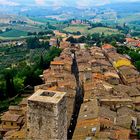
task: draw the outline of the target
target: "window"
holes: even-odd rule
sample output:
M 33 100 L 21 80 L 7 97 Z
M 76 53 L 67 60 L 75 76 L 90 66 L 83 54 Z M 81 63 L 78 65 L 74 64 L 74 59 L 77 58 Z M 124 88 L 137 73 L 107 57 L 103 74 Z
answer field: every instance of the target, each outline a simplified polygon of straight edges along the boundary
M 11 122 L 11 126 L 13 126 L 13 122 Z
M 6 122 L 2 123 L 5 125 L 6 125 Z

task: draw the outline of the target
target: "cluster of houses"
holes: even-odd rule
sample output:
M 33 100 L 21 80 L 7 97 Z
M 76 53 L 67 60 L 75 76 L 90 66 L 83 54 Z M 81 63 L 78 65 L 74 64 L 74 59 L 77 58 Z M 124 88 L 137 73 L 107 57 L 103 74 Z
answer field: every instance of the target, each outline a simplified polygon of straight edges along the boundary
M 73 25 L 81 24 L 82 25 L 87 24 L 87 21 L 83 20 L 72 20 L 71 23 Z
M 115 140 L 135 138 L 139 131 L 140 119 L 140 74 L 127 57 L 123 55 L 117 53 L 116 48 L 108 44 L 103 45 L 101 48 L 95 46 L 90 48 L 85 48 L 78 45 L 73 44 L 73 45 L 66 41 L 61 41 L 60 46 L 63 50 L 60 56 L 55 58 L 51 63 L 50 68 L 43 72 L 43 76 L 44 84 L 35 87 L 35 92 L 40 89 L 44 90 L 65 92 L 67 99 L 67 128 L 69 129 L 71 125 L 71 121 L 73 118 L 73 114 L 76 100 L 75 102 L 77 91 L 77 79 L 81 86 L 82 84 L 83 92 L 83 101 L 81 105 L 78 117 L 76 121 L 76 126 L 73 135 L 73 140 L 77 140 L 84 139 L 88 140 L 97 139 L 115 139 Z M 27 101 L 23 100 L 19 106 L 10 106 L 8 111 L 4 113 L 1 117 L 0 129 L 1 135 L 4 135 L 5 140 L 24 139 L 26 138 L 26 123 Z M 57 44 L 57 41 L 52 39 L 50 44 Z M 77 72 L 78 80 L 74 74 L 73 69 Z
M 73 137 L 74 140 L 81 139 L 85 139 L 89 140 L 96 139 L 129 139 L 135 137 L 139 130 L 140 119 L 139 106 L 139 102 L 140 92 L 139 87 L 140 83 L 139 80 L 140 74 L 132 64 L 130 60 L 124 56 L 117 53 L 115 48 L 109 44 L 105 44 L 101 48 L 97 47 L 93 47 L 89 49 L 83 50 L 80 49 L 76 51 L 77 60 L 79 69 L 80 80 L 81 80 L 84 86 L 84 96 L 83 103 L 80 110 L 78 118 L 77 123 Z
M 9 106 L 9 107 L 8 111 L 7 111 L 2 114 L 1 113 L 0 120 L 0 132 L 1 138 L 2 136 L 4 140 L 12 140 L 21 139 L 21 140 L 25 138 L 26 134 L 26 120 L 27 104 L 27 98 L 24 98 L 20 103 L 19 105 L 15 106 Z
M 54 59 L 51 63 L 50 69 L 46 70 L 43 72 L 43 76 L 45 83 L 44 85 L 40 85 L 34 88 L 36 92 L 39 89 L 48 90 L 57 91 L 66 92 L 67 100 L 67 117 L 68 122 L 67 123 L 69 128 L 71 118 L 72 116 L 74 106 L 76 91 L 76 82 L 75 78 L 73 74 L 71 74 L 72 58 L 72 56 L 70 48 L 66 48 L 61 54 L 60 56 Z
M 134 49 L 140 48 L 140 40 L 139 39 L 127 38 L 126 37 L 126 42 L 125 43 L 129 48 Z

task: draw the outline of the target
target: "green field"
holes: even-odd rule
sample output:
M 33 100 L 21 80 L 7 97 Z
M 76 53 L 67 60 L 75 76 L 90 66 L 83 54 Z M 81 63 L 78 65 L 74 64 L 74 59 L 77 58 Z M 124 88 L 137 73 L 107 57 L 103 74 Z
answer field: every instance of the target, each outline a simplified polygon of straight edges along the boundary
M 90 30 L 89 29 L 89 33 L 92 33 L 90 34 L 95 33 L 104 33 L 108 35 L 114 34 L 118 34 L 120 32 L 116 29 L 114 29 L 103 27 L 98 27 L 94 28 Z
M 24 26 L 18 25 L 14 25 L 16 26 L 12 26 L 11 28 L 17 30 L 28 32 L 38 32 L 44 30 L 39 26 L 41 25 L 28 25 Z
M 23 31 L 14 29 L 7 32 L 3 32 L 5 33 L 0 34 L 1 37 L 18 37 L 27 36 L 27 32 L 25 31 Z
M 86 33 L 88 31 L 88 27 L 84 25 L 72 25 L 63 29 L 65 30 L 63 31 L 71 32 L 71 33 L 79 31 L 82 33 Z
M 89 30 L 88 31 L 88 26 L 84 25 L 74 25 L 64 28 L 64 31 L 70 32 L 71 33 L 79 31 L 83 34 L 88 34 L 99 33 L 110 34 L 108 35 L 113 34 L 117 34 L 120 32 L 116 29 L 113 29 L 105 27 L 99 27 L 93 28 Z
M 118 22 L 123 24 L 124 23 L 128 23 L 132 22 L 137 21 L 140 19 L 140 14 L 132 14 L 134 15 L 130 15 L 120 19 L 119 21 L 118 19 Z

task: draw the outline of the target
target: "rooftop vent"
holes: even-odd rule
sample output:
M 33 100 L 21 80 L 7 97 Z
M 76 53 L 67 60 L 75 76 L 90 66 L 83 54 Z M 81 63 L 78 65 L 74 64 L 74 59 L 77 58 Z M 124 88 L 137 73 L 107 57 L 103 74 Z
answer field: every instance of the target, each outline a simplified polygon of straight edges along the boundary
M 92 137 L 86 137 L 86 139 L 84 140 L 93 140 Z
M 56 94 L 53 92 L 44 92 L 40 95 L 43 96 L 52 97 Z

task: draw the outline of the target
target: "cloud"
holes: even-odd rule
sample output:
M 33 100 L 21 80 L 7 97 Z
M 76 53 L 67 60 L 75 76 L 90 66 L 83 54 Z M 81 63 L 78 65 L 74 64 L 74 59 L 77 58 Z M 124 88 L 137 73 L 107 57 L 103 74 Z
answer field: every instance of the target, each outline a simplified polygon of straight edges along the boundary
M 66 0 L 35 0 L 35 2 L 37 5 L 48 6 L 55 6 L 53 7 L 57 6 L 55 7 L 60 6 L 68 5 L 69 2 Z
M 140 2 L 140 0 L 110 0 L 111 3 L 120 2 Z
M 82 7 L 95 6 L 99 6 L 110 3 L 110 1 L 108 0 L 77 0 L 77 6 Z
M 58 6 L 75 6 L 82 7 L 93 6 L 97 6 L 107 4 L 111 1 L 109 0 L 69 0 L 71 1 L 65 0 L 35 0 L 35 3 L 38 5 L 43 5 Z
M 55 7 L 59 6 L 63 6 L 68 4 L 68 3 L 64 1 L 66 0 L 53 0 L 53 6 L 57 6 Z
M 45 5 L 45 0 L 35 0 L 36 4 L 39 5 Z
M 11 6 L 24 5 L 31 5 L 46 6 L 53 6 L 51 7 L 55 6 L 53 7 L 58 6 L 70 6 L 81 7 L 98 6 L 111 3 L 122 2 L 131 2 L 140 1 L 140 0 L 0 0 L 0 5 L 7 5 Z
M 66 0 L 35 0 L 35 3 L 38 5 L 46 5 L 55 6 L 53 7 L 58 6 L 70 6 L 83 7 L 94 6 L 98 6 L 110 3 L 112 0 L 68 0 L 70 1 Z M 113 0 L 116 1 L 121 1 L 119 0 Z
M 19 3 L 8 0 L 0 0 L 0 5 L 4 5 L 13 6 L 18 6 L 19 4 Z

